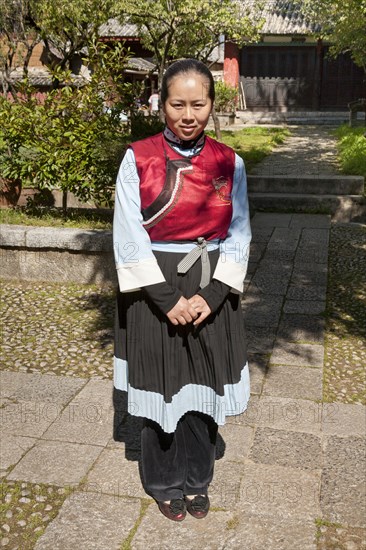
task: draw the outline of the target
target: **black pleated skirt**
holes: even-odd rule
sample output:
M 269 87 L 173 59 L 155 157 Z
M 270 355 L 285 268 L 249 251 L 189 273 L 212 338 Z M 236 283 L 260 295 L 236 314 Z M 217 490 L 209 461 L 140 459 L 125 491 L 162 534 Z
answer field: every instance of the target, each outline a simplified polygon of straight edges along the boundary
M 226 415 L 239 414 L 245 410 L 249 397 L 249 376 L 247 362 L 246 337 L 239 295 L 230 293 L 218 310 L 196 328 L 191 324 L 174 326 L 142 290 L 126 293 L 118 293 L 117 298 L 115 337 L 115 385 L 117 389 L 128 391 L 129 409 L 132 414 L 149 418 L 157 422 L 168 433 L 174 431 L 178 420 L 187 412 L 192 410 L 208 414 L 220 425 L 224 424 Z M 186 254 L 166 252 L 155 252 L 158 263 L 168 283 L 180 289 L 187 299 L 198 291 L 201 277 L 201 263 L 199 259 L 185 275 L 177 274 L 177 264 Z M 212 275 L 220 253 L 216 250 L 209 253 Z

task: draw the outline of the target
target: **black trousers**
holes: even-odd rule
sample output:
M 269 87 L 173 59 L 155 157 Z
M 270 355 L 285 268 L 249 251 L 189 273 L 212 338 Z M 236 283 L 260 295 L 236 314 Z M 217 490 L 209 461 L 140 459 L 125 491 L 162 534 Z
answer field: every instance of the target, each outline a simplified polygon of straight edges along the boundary
M 168 501 L 174 499 L 181 498 L 185 495 L 207 494 L 208 486 L 212 479 L 214 469 L 216 440 L 218 427 L 211 417 L 197 412 L 188 412 L 181 418 L 174 433 L 165 433 L 158 424 L 146 418 L 141 432 L 142 468 L 142 474 L 145 491 L 158 501 Z

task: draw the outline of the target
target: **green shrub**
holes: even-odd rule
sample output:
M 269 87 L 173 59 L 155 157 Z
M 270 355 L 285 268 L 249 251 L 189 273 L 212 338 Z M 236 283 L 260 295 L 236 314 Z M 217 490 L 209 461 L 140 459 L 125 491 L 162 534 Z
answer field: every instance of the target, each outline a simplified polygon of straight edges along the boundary
M 365 128 L 352 128 L 347 125 L 342 125 L 334 132 L 338 139 L 338 156 L 341 166 L 341 171 L 346 174 L 353 175 L 360 175 L 366 177 L 366 147 Z
M 122 122 L 122 114 L 130 110 L 136 92 L 132 85 L 121 80 L 121 73 L 127 58 L 121 45 L 110 51 L 102 44 L 97 44 L 95 53 L 95 68 L 90 80 L 80 87 L 76 86 L 69 72 L 58 69 L 54 70 L 54 79 L 62 83 L 61 87 L 50 90 L 42 102 L 37 98 L 34 90 L 24 81 L 20 87 L 18 97 L 11 100 L 3 96 L 0 97 L 0 125 L 2 136 L 0 143 L 0 161 L 2 176 L 10 179 L 21 180 L 22 184 L 40 189 L 59 189 L 66 193 L 71 192 L 82 201 L 92 201 L 110 205 L 118 168 L 130 137 L 128 123 Z
M 215 81 L 215 108 L 217 112 L 222 113 L 226 113 L 235 112 L 236 108 L 237 89 L 229 85 L 222 81 Z

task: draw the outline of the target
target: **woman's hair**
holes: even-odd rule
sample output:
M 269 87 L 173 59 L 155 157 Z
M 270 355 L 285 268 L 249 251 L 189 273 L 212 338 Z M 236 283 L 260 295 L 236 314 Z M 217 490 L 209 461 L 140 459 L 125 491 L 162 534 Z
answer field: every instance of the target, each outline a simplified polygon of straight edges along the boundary
M 163 77 L 161 89 L 161 101 L 163 106 L 168 99 L 169 93 L 168 89 L 172 79 L 178 75 L 190 73 L 194 72 L 205 77 L 208 81 L 208 95 L 212 102 L 214 102 L 215 96 L 214 80 L 211 72 L 204 63 L 195 59 L 183 59 L 172 63 L 165 72 Z

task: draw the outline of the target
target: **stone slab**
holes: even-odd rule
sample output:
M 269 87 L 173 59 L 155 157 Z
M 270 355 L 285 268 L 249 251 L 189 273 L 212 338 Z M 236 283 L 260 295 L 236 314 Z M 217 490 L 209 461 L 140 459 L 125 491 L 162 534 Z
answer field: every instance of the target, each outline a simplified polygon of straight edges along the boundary
M 287 292 L 286 296 L 287 300 L 294 300 L 298 301 L 303 300 L 313 300 L 325 301 L 326 297 L 327 290 L 326 286 L 312 285 L 290 285 Z
M 107 407 L 112 404 L 113 392 L 113 381 L 109 380 L 90 379 L 84 386 L 79 393 L 75 396 L 75 400 L 82 400 L 80 401 L 90 400 L 91 402 L 98 403 L 102 404 Z
M 243 306 L 244 320 L 248 326 L 276 327 L 278 325 L 281 313 L 282 303 L 283 300 L 281 296 L 263 295 L 251 303 L 244 302 Z
M 75 377 L 59 376 L 44 374 L 26 374 L 27 379 L 23 385 L 12 394 L 13 397 L 20 400 L 48 402 L 57 403 L 61 405 L 66 403 L 76 394 L 80 391 L 87 381 L 84 379 Z
M 291 278 L 291 283 L 295 285 L 312 285 L 316 286 L 317 285 L 325 287 L 327 285 L 328 275 L 328 270 L 326 269 L 322 271 L 309 271 L 301 269 L 297 269 L 293 271 Z
M 128 536 L 139 516 L 140 510 L 140 502 L 127 499 L 121 499 L 105 495 L 94 495 L 90 493 L 75 493 L 66 499 L 56 519 L 50 523 L 45 532 L 40 538 L 35 546 L 35 550 L 72 550 L 76 548 L 80 550 L 120 550 L 123 542 Z
M 297 214 L 293 214 L 290 223 L 289 227 L 292 228 L 326 228 L 326 229 L 330 228 L 331 222 L 331 217 L 328 215 Z
M 254 429 L 251 427 L 232 424 L 226 424 L 225 426 L 219 427 L 219 431 L 216 448 L 216 460 L 220 459 L 226 461 L 234 461 L 239 462 L 244 460 L 248 456 L 253 439 L 254 433 Z
M 270 239 L 273 232 L 273 231 L 272 227 L 260 227 L 257 225 L 253 225 L 255 226 L 252 226 L 253 231 L 252 232 L 252 242 L 257 243 L 268 243 Z
M 17 463 L 25 454 L 37 441 L 37 439 L 19 436 L 14 435 L 5 433 L 1 435 L 0 456 L 0 470 L 6 470 Z
M 240 499 L 240 485 L 244 470 L 244 464 L 241 462 L 237 462 L 226 460 L 217 460 L 215 463 L 214 476 L 209 488 L 209 495 L 212 507 L 227 510 L 229 511 L 235 508 Z
M 249 323 L 246 328 L 248 352 L 251 354 L 261 353 L 262 354 L 267 354 L 272 352 L 275 340 L 276 333 L 274 327 L 261 327 L 251 326 Z
M 321 369 L 317 369 L 305 367 L 300 367 L 292 368 L 288 366 L 278 365 L 272 365 L 269 369 L 263 387 L 263 395 L 301 399 L 322 400 L 322 373 Z
M 249 256 L 251 261 L 254 262 L 259 262 L 264 253 L 266 249 L 266 243 L 258 242 L 255 243 L 251 242 L 250 247 L 250 251 Z
M 117 280 L 113 252 L 106 252 L 76 253 L 68 250 L 30 249 L 23 250 L 1 249 L 0 276 L 5 279 L 30 281 L 73 282 L 80 284 L 98 284 L 117 285 Z
M 27 385 L 34 375 L 29 374 L 25 373 L 8 371 L 0 371 L 0 397 L 9 397 L 13 395 L 15 391 L 19 390 L 22 386 Z
M 321 516 L 319 500 L 320 488 L 320 472 L 308 472 L 300 469 L 273 465 L 258 464 L 248 461 L 244 466 L 240 492 L 240 500 L 237 504 L 237 508 L 249 513 L 253 513 L 262 517 L 266 516 L 279 517 L 283 521 L 298 519 L 305 521 L 310 521 Z
M 249 456 L 252 461 L 265 464 L 276 464 L 282 466 L 287 466 L 304 470 L 312 470 L 321 469 L 322 465 L 322 443 L 320 437 L 312 434 L 297 432 L 292 432 L 268 428 L 257 428 L 255 434 L 253 444 Z
M 312 433 L 316 435 L 320 433 L 321 429 L 322 413 L 322 404 L 303 399 L 294 399 L 279 397 L 263 396 L 255 399 L 251 398 L 247 411 L 241 415 L 234 417 L 237 423 L 251 426 L 255 426 L 286 430 L 298 432 Z
M 251 222 L 252 228 L 258 226 L 262 228 L 267 227 L 290 227 L 293 218 L 293 214 L 281 213 L 264 213 L 256 212 Z
M 0 410 L 1 432 L 16 435 L 21 435 L 27 437 L 41 437 L 48 428 L 58 417 L 61 413 L 63 408 L 62 404 L 50 402 L 32 401 L 14 401 L 8 400 Z
M 317 246 L 322 245 L 329 246 L 329 228 L 304 228 L 301 234 L 300 245 L 306 246 L 307 245 L 315 245 Z
M 355 405 L 351 404 L 335 403 L 324 403 L 323 405 L 322 428 L 324 433 L 330 435 L 345 436 L 343 437 L 354 436 L 366 437 L 366 407 L 360 404 Z
M 313 250 L 307 246 L 303 248 L 299 247 L 296 252 L 295 263 L 313 263 L 323 265 L 327 265 L 328 261 L 328 247 L 319 248 L 319 247 L 314 248 Z
M 228 512 L 218 511 L 211 511 L 205 519 L 198 521 L 194 518 L 188 515 L 183 522 L 174 522 L 169 520 L 162 515 L 155 504 L 151 504 L 148 509 L 131 542 L 130 550 L 144 550 L 148 548 L 151 550 L 170 550 L 176 548 L 195 549 L 199 548 L 212 550 L 225 548 L 227 538 L 229 533 L 227 527 L 231 520 L 233 515 Z
M 139 498 L 149 498 L 145 492 L 142 485 L 139 469 L 139 465 L 137 461 L 130 461 L 125 458 L 125 454 L 123 446 L 118 449 L 104 449 L 90 471 L 87 478 L 86 485 L 88 490 L 114 495 L 119 497 L 123 496 Z
M 323 366 L 324 356 L 324 347 L 317 344 L 296 344 L 276 341 L 270 360 L 271 364 L 277 364 L 299 366 L 306 366 L 320 368 Z
M 109 252 L 113 250 L 112 237 L 112 232 L 103 230 L 85 230 L 70 228 L 38 227 L 31 227 L 26 234 L 26 246 L 30 248 L 44 248 L 53 249 L 80 250 L 85 252 L 96 251 L 102 251 Z
M 259 291 L 264 294 L 280 295 L 282 296 L 286 294 L 287 289 L 291 274 L 289 270 L 281 270 L 274 268 L 270 272 L 266 269 L 258 269 L 251 281 L 251 286 L 256 288 Z
M 43 435 L 43 439 L 66 441 L 73 443 L 80 443 L 92 445 L 99 445 L 106 446 L 113 434 L 113 411 L 112 406 L 105 406 L 102 400 L 95 401 L 74 399 L 64 408 L 55 421 Z
M 326 302 L 317 300 L 290 300 L 286 299 L 283 310 L 285 313 L 294 314 L 299 314 L 318 315 L 324 313 L 326 306 Z
M 267 248 L 267 249 L 263 257 L 263 261 L 267 262 L 269 261 L 273 263 L 273 266 L 280 266 L 284 262 L 293 262 L 297 253 L 294 245 L 292 249 L 271 248 Z
M 48 483 L 62 486 L 75 484 L 79 483 L 89 470 L 101 452 L 101 447 L 54 441 L 40 441 L 36 446 L 32 448 L 20 462 L 16 466 L 8 476 L 8 479 L 17 480 L 28 481 L 32 483 Z
M 266 355 L 254 354 L 250 354 L 248 358 L 249 369 L 250 375 L 250 390 L 252 395 L 261 393 L 264 380 L 268 367 L 269 360 Z
M 360 527 L 366 527 L 366 508 L 365 479 L 366 466 L 365 455 L 365 439 L 358 437 L 344 437 L 328 436 L 326 440 L 324 452 L 324 466 L 322 478 L 321 503 L 323 515 L 328 521 Z
M 324 340 L 325 319 L 323 317 L 297 314 L 283 314 L 281 320 L 277 335 L 278 340 L 290 342 L 311 342 L 321 344 L 323 344 Z
M 30 229 L 21 225 L 1 224 L 0 233 L 0 246 L 19 247 L 25 246 L 26 240 L 26 232 Z
M 225 550 L 238 550 L 242 548 L 250 550 L 317 550 L 316 533 L 316 527 L 313 521 L 304 521 L 284 519 L 269 517 L 259 517 L 253 514 L 235 515 L 231 524 L 236 526 L 229 531 L 229 536 L 225 546 Z M 237 525 L 235 525 L 235 517 L 237 521 Z

